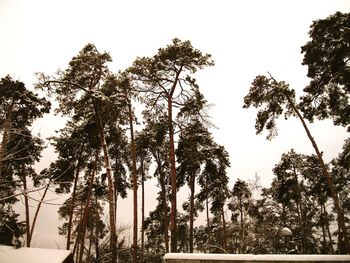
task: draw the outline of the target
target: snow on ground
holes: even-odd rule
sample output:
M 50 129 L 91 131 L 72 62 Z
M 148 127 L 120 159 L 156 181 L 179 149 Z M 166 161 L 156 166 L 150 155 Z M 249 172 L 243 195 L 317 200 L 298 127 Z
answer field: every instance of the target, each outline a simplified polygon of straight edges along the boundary
M 215 254 L 193 253 L 194 254 L 186 253 L 167 253 L 164 258 L 166 259 L 179 259 L 200 260 L 223 261 L 227 260 L 234 261 L 262 261 L 266 262 L 281 261 L 285 262 L 288 261 L 297 261 L 304 262 L 302 261 L 313 262 L 331 261 L 338 262 L 336 261 L 345 262 L 350 262 L 350 255 L 270 255 L 262 255 L 240 254 Z
M 38 248 L 29 248 L 23 247 L 18 249 L 8 246 L 0 246 L 0 262 L 3 263 L 43 263 L 61 263 L 69 256 L 70 252 L 69 250 L 46 249 Z

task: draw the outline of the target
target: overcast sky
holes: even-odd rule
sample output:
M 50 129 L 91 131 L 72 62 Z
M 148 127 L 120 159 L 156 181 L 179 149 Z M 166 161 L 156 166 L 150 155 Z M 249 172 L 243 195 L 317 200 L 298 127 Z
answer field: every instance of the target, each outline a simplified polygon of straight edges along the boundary
M 256 110 L 242 110 L 243 100 L 255 76 L 269 71 L 277 80 L 285 80 L 296 90 L 298 98 L 308 81 L 306 77 L 306 67 L 301 65 L 303 57 L 299 48 L 307 42 L 309 27 L 314 20 L 324 18 L 338 11 L 350 12 L 350 1 L 342 0 L 309 0 L 305 1 L 221 0 L 210 1 L 198 0 L 157 1 L 151 0 L 129 1 L 47 0 L 0 0 L 0 78 L 8 74 L 14 79 L 23 81 L 29 89 L 35 81 L 33 73 L 41 71 L 52 75 L 58 68 L 65 69 L 70 59 L 75 55 L 89 42 L 94 43 L 100 51 L 108 51 L 114 59 L 109 68 L 115 72 L 129 67 L 137 56 L 153 56 L 158 48 L 167 46 L 174 37 L 191 41 L 194 47 L 212 55 L 215 62 L 214 67 L 204 69 L 198 73 L 196 78 L 202 92 L 212 107 L 210 113 L 213 123 L 219 128 L 212 131 L 217 142 L 225 146 L 230 155 L 231 167 L 228 173 L 232 185 L 238 178 L 251 181 L 256 173 L 260 177 L 262 186 L 268 186 L 273 177 L 271 170 L 280 159 L 281 154 L 293 148 L 300 153 L 311 154 L 313 151 L 300 123 L 295 119 L 279 121 L 279 136 L 272 141 L 267 141 L 264 135 L 257 136 L 254 129 Z M 327 162 L 337 156 L 347 135 L 344 128 L 333 126 L 331 121 L 323 121 L 309 126 Z M 57 239 L 56 223 L 47 224 L 57 220 L 56 207 L 47 207 L 43 217 L 37 224 L 48 226 L 33 239 L 34 246 L 54 247 Z M 39 131 L 45 137 L 54 135 L 54 130 L 61 128 L 64 123 L 57 117 L 48 116 L 36 123 L 35 131 Z M 47 168 L 54 155 L 47 149 L 37 169 Z M 132 220 L 130 212 L 130 218 L 124 215 L 118 219 L 125 223 Z M 120 204 L 127 207 L 131 205 L 131 199 Z M 152 188 L 155 182 L 150 182 L 147 187 Z

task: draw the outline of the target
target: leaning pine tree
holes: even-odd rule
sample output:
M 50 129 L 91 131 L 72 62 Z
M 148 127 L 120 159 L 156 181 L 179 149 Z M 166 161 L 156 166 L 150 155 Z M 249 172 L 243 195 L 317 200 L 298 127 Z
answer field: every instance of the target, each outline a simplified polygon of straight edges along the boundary
M 323 175 L 326 181 L 332 197 L 338 217 L 338 223 L 344 237 L 343 241 L 346 248 L 346 252 L 350 253 L 349 241 L 346 229 L 343 210 L 340 204 L 338 196 L 336 192 L 332 178 L 322 157 L 322 155 L 314 139 L 311 134 L 309 129 L 295 102 L 295 91 L 289 88 L 289 85 L 282 81 L 280 82 L 276 81 L 271 75 L 269 77 L 261 75 L 258 75 L 253 82 L 249 92 L 244 98 L 244 108 L 248 108 L 251 106 L 260 109 L 257 115 L 255 127 L 258 135 L 266 128 L 269 132 L 267 138 L 270 140 L 277 135 L 276 120 L 284 111 L 285 118 L 286 118 L 292 115 L 297 116 L 301 122 L 304 129 L 315 151 L 317 157 L 321 166 Z

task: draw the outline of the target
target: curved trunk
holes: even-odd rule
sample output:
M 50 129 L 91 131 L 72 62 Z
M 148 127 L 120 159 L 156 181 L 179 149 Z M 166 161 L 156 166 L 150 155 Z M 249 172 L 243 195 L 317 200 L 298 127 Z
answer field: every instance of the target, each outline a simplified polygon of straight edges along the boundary
M 307 126 L 302 116 L 299 111 L 296 107 L 291 99 L 287 96 L 286 97 L 287 99 L 294 111 L 297 115 L 302 124 L 307 135 L 315 151 L 319 161 L 321 165 L 321 168 L 325 177 L 326 181 L 332 197 L 337 214 L 339 229 L 340 227 L 343 237 L 344 245 L 345 249 L 344 253 L 350 254 L 350 245 L 348 236 L 345 224 L 345 220 L 343 211 L 340 205 L 340 204 L 334 185 L 332 178 L 323 160 L 321 152 L 320 152 L 316 143 L 312 136 L 310 131 Z

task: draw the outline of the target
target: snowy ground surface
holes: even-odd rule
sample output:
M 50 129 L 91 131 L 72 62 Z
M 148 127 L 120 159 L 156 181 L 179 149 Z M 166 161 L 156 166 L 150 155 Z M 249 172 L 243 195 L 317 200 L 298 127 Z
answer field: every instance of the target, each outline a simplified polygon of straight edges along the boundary
M 9 246 L 0 246 L 0 262 L 3 263 L 61 263 L 69 256 L 70 252 L 69 250 L 46 249 L 38 248 L 23 248 L 15 249 Z
M 285 262 L 289 261 L 296 262 L 294 261 L 307 262 L 350 262 L 350 255 L 261 255 L 239 254 L 209 254 L 195 253 L 191 254 L 187 253 L 167 253 L 164 258 L 167 260 L 174 260 L 179 259 L 186 260 L 195 260 L 226 261 L 249 261 L 249 262 L 253 261 L 274 262 Z

